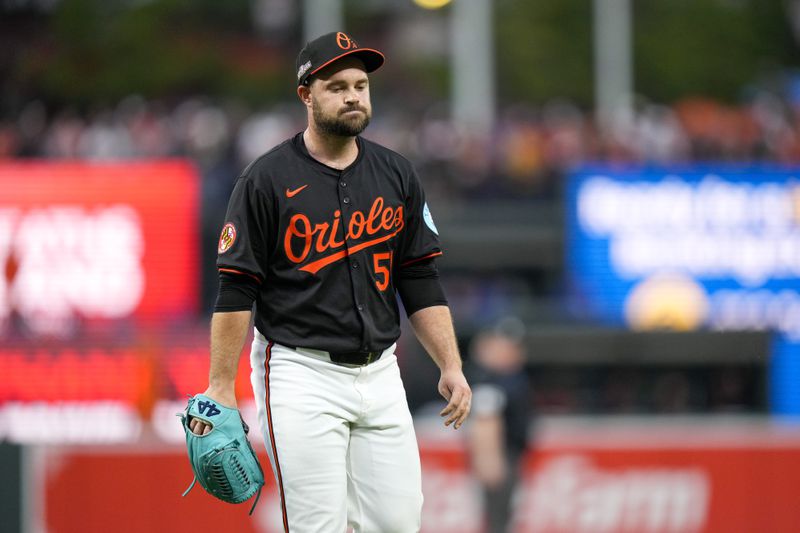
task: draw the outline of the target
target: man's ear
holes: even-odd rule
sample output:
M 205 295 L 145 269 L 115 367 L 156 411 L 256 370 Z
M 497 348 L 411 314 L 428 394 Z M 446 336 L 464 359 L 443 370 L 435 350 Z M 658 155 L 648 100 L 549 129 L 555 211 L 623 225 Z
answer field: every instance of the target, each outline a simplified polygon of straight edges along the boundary
M 300 99 L 304 105 L 309 106 L 311 105 L 311 94 L 310 87 L 306 85 L 299 85 L 297 88 L 297 94 Z

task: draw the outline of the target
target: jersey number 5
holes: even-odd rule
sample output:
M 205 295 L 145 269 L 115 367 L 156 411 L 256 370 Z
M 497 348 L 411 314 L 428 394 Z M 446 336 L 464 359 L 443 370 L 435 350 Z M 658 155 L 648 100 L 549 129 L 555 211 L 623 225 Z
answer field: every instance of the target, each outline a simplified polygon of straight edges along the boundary
M 373 256 L 373 266 L 376 277 L 382 277 L 382 279 L 376 279 L 376 286 L 381 291 L 385 291 L 389 284 L 391 276 L 392 262 L 392 252 L 386 252 L 384 253 L 375 253 Z M 380 263 L 383 261 L 388 261 L 388 266 Z

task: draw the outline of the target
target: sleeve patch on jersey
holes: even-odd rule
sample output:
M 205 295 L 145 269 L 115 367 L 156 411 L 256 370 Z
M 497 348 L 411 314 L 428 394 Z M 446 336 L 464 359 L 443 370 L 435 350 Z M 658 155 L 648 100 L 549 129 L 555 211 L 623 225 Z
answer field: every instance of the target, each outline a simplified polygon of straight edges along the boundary
M 218 254 L 222 254 L 228 251 L 233 245 L 236 239 L 237 233 L 235 226 L 231 223 L 226 223 L 222 230 L 219 241 L 218 246 Z
M 438 235 L 438 231 L 435 225 L 427 203 L 426 201 L 423 208 L 423 218 L 427 227 L 437 235 Z

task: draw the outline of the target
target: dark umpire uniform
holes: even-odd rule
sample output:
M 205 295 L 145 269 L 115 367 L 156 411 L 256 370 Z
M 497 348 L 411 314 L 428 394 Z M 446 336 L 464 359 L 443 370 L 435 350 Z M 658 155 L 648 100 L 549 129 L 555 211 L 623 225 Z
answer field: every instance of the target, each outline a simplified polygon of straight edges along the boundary
M 496 332 L 479 334 L 480 342 L 474 342 L 470 360 L 466 368 L 467 376 L 473 388 L 474 408 L 474 418 L 469 445 L 474 470 L 483 490 L 485 517 L 489 533 L 506 533 L 512 514 L 511 504 L 518 481 L 523 458 L 528 446 L 529 433 L 531 428 L 531 383 L 524 366 L 523 350 L 520 341 Z M 500 435 L 476 434 L 500 427 Z M 504 471 L 503 477 L 496 477 L 486 468 Z M 475 465 L 479 462 L 488 460 L 491 466 L 480 468 Z M 496 423 L 484 426 L 480 425 L 489 419 Z M 494 457 L 476 457 L 475 454 L 486 454 Z

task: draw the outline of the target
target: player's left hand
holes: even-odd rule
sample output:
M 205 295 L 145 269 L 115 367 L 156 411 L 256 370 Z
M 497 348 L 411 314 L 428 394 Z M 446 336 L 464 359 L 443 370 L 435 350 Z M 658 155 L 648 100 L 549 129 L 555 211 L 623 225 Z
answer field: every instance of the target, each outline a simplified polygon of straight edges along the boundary
M 462 370 L 460 369 L 443 370 L 438 385 L 438 391 L 448 402 L 447 406 L 440 412 L 440 416 L 446 417 L 445 426 L 453 425 L 454 429 L 458 429 L 468 417 L 471 407 L 472 392 Z

